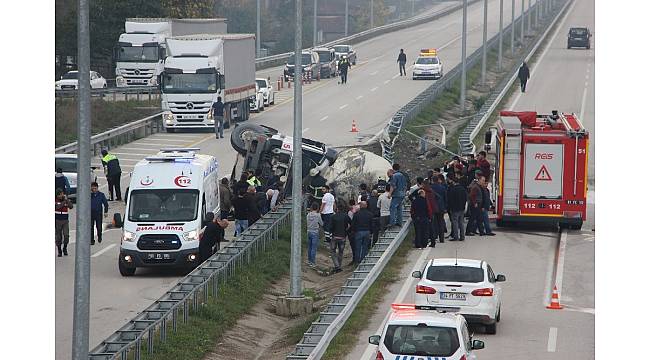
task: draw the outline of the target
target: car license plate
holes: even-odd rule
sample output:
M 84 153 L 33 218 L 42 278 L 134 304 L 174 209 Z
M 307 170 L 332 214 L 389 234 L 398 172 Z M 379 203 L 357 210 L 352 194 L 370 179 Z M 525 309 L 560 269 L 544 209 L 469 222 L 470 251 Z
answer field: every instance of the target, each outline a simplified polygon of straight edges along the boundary
M 196 114 L 192 114 L 188 115 L 183 115 L 183 118 L 186 119 L 200 119 L 201 117 L 200 115 Z
M 163 253 L 148 253 L 147 255 L 147 259 L 150 260 L 167 260 L 171 258 L 170 255 L 171 254 Z
M 464 293 L 455 293 L 445 292 L 441 292 L 441 300 L 456 300 L 465 301 L 466 299 L 466 294 Z

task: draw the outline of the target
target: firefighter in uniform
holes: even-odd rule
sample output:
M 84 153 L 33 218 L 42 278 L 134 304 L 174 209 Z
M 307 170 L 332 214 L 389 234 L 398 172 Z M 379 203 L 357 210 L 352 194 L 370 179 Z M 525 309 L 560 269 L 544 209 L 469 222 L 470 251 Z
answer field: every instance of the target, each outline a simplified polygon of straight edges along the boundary
M 122 200 L 120 184 L 121 174 L 121 169 L 119 161 L 115 155 L 111 154 L 105 149 L 101 151 L 102 157 L 102 163 L 106 176 L 108 184 L 109 192 L 109 197 L 108 201 L 114 201 L 114 192 L 115 190 L 116 201 L 121 201 Z

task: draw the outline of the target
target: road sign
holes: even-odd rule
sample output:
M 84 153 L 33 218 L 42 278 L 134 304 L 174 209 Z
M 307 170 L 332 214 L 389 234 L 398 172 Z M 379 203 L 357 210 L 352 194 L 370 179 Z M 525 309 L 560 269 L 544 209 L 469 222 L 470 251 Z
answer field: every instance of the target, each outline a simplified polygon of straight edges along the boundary
M 542 165 L 535 178 L 536 181 L 552 181 L 552 178 L 545 165 Z

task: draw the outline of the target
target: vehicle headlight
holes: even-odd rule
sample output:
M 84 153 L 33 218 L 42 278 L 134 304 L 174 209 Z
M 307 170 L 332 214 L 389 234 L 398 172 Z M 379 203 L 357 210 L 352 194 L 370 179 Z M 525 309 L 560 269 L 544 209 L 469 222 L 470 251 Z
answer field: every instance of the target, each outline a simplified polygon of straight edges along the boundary
M 199 240 L 199 234 L 197 230 L 191 230 L 193 231 L 186 232 L 185 231 L 183 235 L 186 241 L 195 241 Z
M 158 85 L 157 80 L 158 79 L 154 76 L 151 76 L 153 77 L 149 79 L 148 82 L 150 86 L 156 86 Z
M 116 79 L 116 84 L 119 85 L 126 85 L 126 80 L 121 76 L 117 76 Z
M 133 242 L 135 239 L 135 233 L 125 230 L 124 229 L 122 236 L 122 241 Z
M 172 123 L 174 120 L 174 115 L 170 112 L 167 112 L 163 113 L 163 120 L 168 124 Z

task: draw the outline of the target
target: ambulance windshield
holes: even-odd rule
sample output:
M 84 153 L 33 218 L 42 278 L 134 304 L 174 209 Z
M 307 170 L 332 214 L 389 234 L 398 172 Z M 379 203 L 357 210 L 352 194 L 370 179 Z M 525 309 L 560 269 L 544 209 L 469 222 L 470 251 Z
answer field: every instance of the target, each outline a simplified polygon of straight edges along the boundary
M 460 345 L 457 330 L 452 327 L 422 326 L 411 325 L 389 325 L 385 335 L 384 344 L 392 354 L 443 357 L 447 357 L 451 356 L 456 352 Z
M 199 194 L 198 190 L 188 189 L 146 189 L 131 191 L 128 211 L 129 221 L 136 222 L 170 222 L 191 221 L 197 219 L 198 201 Z

